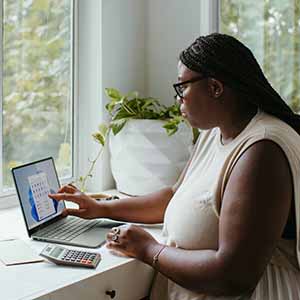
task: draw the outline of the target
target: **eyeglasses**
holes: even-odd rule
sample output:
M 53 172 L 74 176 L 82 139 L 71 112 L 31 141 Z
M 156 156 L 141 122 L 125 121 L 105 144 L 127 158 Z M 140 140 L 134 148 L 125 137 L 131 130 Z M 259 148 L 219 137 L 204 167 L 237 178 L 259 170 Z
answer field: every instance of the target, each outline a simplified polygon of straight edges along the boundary
M 186 88 L 185 85 L 189 83 L 193 83 L 204 79 L 207 77 L 203 76 L 199 76 L 194 78 L 193 78 L 189 80 L 173 84 L 173 88 L 174 87 L 176 93 L 175 98 L 179 97 L 180 99 L 184 98 L 183 94 Z

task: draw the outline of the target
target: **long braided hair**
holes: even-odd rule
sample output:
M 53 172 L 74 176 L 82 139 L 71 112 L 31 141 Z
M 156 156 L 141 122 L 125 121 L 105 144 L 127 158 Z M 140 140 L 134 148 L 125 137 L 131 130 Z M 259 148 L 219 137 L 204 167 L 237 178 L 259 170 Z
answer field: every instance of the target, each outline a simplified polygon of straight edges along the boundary
M 180 53 L 180 59 L 183 64 L 190 69 L 203 75 L 217 79 L 240 94 L 245 100 L 255 105 L 265 112 L 275 116 L 287 123 L 296 131 L 300 134 L 300 116 L 294 113 L 291 109 L 269 83 L 250 49 L 235 38 L 226 34 L 214 33 L 206 36 L 201 36 L 194 41 L 189 47 Z

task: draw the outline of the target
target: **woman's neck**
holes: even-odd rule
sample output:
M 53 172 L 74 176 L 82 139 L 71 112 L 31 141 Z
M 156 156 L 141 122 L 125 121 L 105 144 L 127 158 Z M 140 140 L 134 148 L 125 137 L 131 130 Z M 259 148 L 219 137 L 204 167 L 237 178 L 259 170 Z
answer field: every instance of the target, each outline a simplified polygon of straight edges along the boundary
M 257 107 L 253 106 L 250 109 L 248 106 L 248 109 L 243 111 L 233 112 L 227 115 L 227 118 L 225 118 L 220 126 L 219 125 L 221 132 L 221 141 L 224 146 L 230 142 L 243 131 L 251 120 L 255 115 L 257 112 Z

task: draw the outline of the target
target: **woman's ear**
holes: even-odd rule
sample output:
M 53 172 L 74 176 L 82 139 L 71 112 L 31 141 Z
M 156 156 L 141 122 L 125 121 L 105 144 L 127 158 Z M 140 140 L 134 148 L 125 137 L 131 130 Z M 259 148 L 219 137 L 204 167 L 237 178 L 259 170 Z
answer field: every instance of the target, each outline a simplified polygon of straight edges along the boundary
M 216 99 L 220 97 L 223 94 L 224 90 L 224 86 L 222 82 L 218 80 L 213 78 L 209 78 L 208 85 L 209 92 L 211 97 Z

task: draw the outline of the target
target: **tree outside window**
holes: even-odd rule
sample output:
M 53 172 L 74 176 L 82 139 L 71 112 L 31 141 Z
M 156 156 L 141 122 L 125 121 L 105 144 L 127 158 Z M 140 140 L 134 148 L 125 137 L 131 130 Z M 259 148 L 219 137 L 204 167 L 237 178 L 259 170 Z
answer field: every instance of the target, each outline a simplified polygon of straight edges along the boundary
M 246 44 L 254 53 L 264 71 L 266 76 L 272 85 L 291 107 L 295 112 L 300 113 L 300 95 L 299 91 L 300 85 L 300 0 L 289 0 L 285 1 L 279 0 L 265 0 L 256 2 L 244 0 L 220 0 L 221 10 L 220 31 L 234 36 Z
M 73 122 L 72 111 L 72 58 L 73 0 L 1 0 L 3 9 L 3 39 L 2 43 L 3 61 L 3 109 L 2 113 L 3 129 L 2 135 L 3 181 L 4 190 L 12 187 L 12 181 L 10 168 L 23 163 L 51 156 L 55 159 L 60 177 L 72 177 L 72 127 Z

